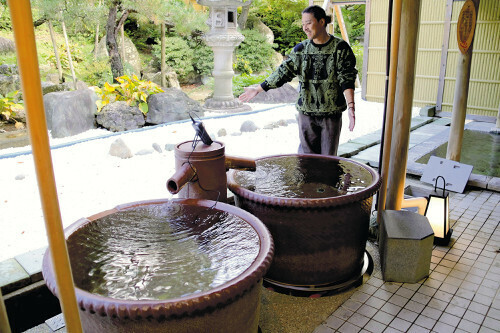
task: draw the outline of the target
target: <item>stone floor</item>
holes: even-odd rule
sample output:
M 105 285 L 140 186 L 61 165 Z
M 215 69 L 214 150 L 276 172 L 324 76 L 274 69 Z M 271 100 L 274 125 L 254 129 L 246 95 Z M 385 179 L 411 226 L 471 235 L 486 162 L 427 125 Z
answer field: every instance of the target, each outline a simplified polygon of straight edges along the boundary
M 379 265 L 365 284 L 360 287 L 330 316 L 313 331 L 317 333 L 346 332 L 440 332 L 500 332 L 500 193 L 482 190 L 470 190 L 462 194 L 454 194 L 450 199 L 450 218 L 454 221 L 452 238 L 449 246 L 435 246 L 433 250 L 429 277 L 415 284 L 384 282 Z

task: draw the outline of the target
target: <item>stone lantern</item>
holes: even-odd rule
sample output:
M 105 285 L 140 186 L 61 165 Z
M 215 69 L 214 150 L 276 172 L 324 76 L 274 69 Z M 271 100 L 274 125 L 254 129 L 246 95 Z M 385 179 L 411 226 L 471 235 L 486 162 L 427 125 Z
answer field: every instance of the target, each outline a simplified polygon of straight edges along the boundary
M 232 80 L 234 73 L 232 66 L 233 62 L 233 51 L 244 39 L 243 35 L 237 31 L 237 7 L 243 6 L 243 1 L 239 0 L 197 0 L 198 4 L 209 7 L 209 18 L 207 23 L 210 27 L 210 31 L 203 36 L 205 43 L 212 48 L 214 55 L 214 69 L 212 73 L 214 78 L 214 90 L 213 97 L 207 100 L 204 105 L 205 111 L 220 112 L 239 112 L 252 110 L 249 106 L 242 103 L 233 95 L 232 88 Z

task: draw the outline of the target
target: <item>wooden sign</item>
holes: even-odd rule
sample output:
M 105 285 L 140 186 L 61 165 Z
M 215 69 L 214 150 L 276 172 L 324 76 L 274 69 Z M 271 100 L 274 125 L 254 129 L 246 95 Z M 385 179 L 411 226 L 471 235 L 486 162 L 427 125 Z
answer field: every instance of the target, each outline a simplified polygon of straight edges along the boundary
M 458 19 L 457 26 L 457 40 L 460 51 L 464 54 L 468 51 L 473 40 L 475 29 L 477 15 L 474 3 L 472 0 L 467 0 L 464 4 L 462 8 Z

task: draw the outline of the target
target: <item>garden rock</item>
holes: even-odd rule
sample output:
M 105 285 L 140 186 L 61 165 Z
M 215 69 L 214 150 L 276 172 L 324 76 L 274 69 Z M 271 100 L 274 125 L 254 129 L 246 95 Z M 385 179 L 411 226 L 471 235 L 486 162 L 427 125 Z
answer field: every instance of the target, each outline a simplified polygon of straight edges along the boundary
M 162 150 L 159 144 L 157 143 L 153 143 L 152 145 L 153 149 L 157 151 L 158 153 L 162 153 Z
M 136 155 L 148 155 L 153 153 L 155 151 L 152 149 L 142 149 L 137 152 L 136 151 Z
M 217 135 L 218 137 L 222 137 L 227 135 L 227 132 L 225 128 L 222 128 L 218 130 Z
M 258 130 L 259 129 L 255 124 L 254 122 L 250 120 L 247 120 L 241 125 L 240 130 L 242 132 L 254 132 Z
M 113 142 L 110 147 L 109 154 L 112 156 L 118 157 L 124 159 L 131 158 L 133 155 L 130 149 L 121 138 L 119 138 Z
M 67 81 L 62 84 L 65 88 L 65 90 L 80 90 L 88 89 L 88 87 L 85 82 L 77 80 L 76 83 L 76 89 L 75 89 L 75 85 L 73 81 L 71 80 L 72 81 Z
M 174 71 L 167 71 L 166 74 L 166 86 L 162 88 L 176 88 L 181 89 L 176 72 Z M 144 73 L 143 76 L 143 80 L 151 81 L 152 82 L 160 86 L 161 86 L 161 72 L 157 72 L 155 73 Z
M 131 39 L 125 36 L 125 67 L 127 63 L 132 66 L 134 74 L 139 76 L 141 72 L 141 61 L 137 49 L 131 40 Z M 97 47 L 97 58 L 109 57 L 109 55 L 106 46 L 106 35 L 100 41 Z M 120 54 L 122 54 L 121 37 L 117 38 L 118 47 Z
M 278 103 L 296 103 L 298 96 L 298 91 L 289 84 L 287 83 L 279 88 L 261 92 L 257 95 L 251 100 L 248 102 L 255 103 L 267 103 L 271 104 Z
M 128 106 L 125 101 L 120 101 L 105 105 L 97 115 L 96 120 L 97 124 L 111 131 L 116 132 L 125 131 L 142 127 L 145 123 L 144 116 L 137 106 Z
M 42 90 L 42 94 L 44 95 L 50 93 L 64 91 L 68 91 L 64 85 L 60 84 L 55 84 L 51 82 L 46 82 L 42 81 L 41 84 Z
M 57 73 L 50 73 L 48 74 L 47 74 L 45 79 L 46 81 L 54 84 L 58 84 L 60 83 L 59 76 Z
M 174 144 L 166 144 L 165 146 L 165 150 L 168 151 L 173 151 L 175 149 L 176 145 Z
M 15 42 L 7 38 L 1 37 L 0 38 L 0 53 L 4 54 L 9 53 L 15 52 Z
M 193 112 L 200 117 L 204 115 L 202 108 L 199 103 L 193 100 L 180 90 L 175 88 L 166 88 L 165 92 L 151 95 L 148 98 L 148 106 L 149 110 L 146 118 L 146 122 L 152 124 L 161 124 L 180 120 L 189 119 L 189 113 Z
M 13 65 L 3 64 L 1 65 L 0 66 L 0 74 L 2 75 L 6 75 L 10 76 L 14 75 L 18 75 L 18 69 L 16 65 Z
M 71 91 L 57 92 L 45 94 L 43 98 L 48 130 L 51 130 L 51 134 L 53 138 L 58 138 L 75 135 L 91 129 L 95 128 L 95 116 L 97 95 L 91 89 Z
M 0 93 L 4 96 L 9 93 L 16 90 L 20 90 L 21 89 L 21 85 L 20 80 L 18 75 L 12 74 L 14 75 L 0 75 Z

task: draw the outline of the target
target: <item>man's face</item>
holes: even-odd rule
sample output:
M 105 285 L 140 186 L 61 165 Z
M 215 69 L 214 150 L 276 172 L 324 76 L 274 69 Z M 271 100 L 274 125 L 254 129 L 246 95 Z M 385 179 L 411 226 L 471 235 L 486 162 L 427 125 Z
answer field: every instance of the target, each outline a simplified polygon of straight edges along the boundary
M 324 20 L 322 19 L 321 18 L 318 22 L 312 13 L 303 13 L 302 16 L 302 26 L 303 30 L 306 34 L 308 39 L 312 40 L 316 38 L 319 34 L 319 32 L 325 29 L 324 24 Z

